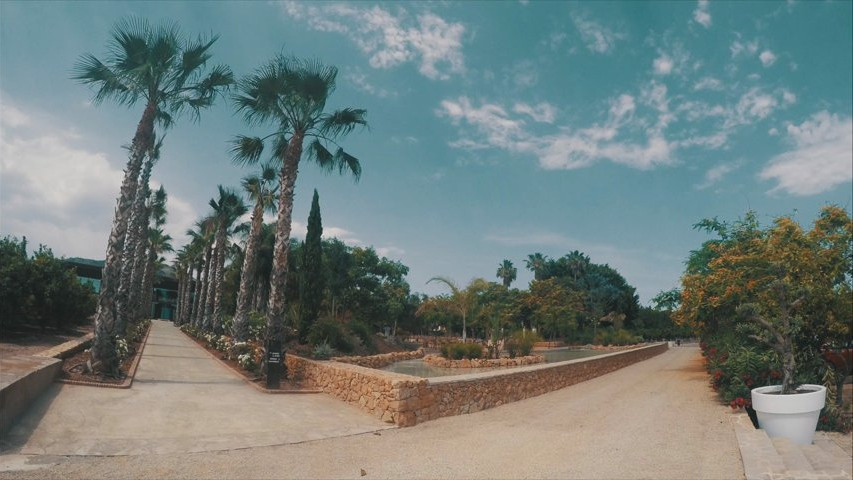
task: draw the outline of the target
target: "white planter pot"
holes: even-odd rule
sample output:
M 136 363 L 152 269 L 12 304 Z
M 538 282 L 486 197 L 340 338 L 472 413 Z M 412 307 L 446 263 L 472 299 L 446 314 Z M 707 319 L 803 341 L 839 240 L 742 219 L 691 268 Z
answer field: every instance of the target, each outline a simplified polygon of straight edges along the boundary
M 805 393 L 783 395 L 777 394 L 781 389 L 780 385 L 755 388 L 751 391 L 752 407 L 756 412 L 760 428 L 765 430 L 769 437 L 785 437 L 791 439 L 795 444 L 807 445 L 812 443 L 820 413 L 825 405 L 826 389 L 823 385 L 804 384 L 800 386 L 800 390 L 809 390 Z

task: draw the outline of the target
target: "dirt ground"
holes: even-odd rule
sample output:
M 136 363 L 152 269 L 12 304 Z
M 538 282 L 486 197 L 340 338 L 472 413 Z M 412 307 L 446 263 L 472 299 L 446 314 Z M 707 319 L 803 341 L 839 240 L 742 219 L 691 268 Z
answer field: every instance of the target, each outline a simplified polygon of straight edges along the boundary
M 83 336 L 93 331 L 93 323 L 64 330 L 47 329 L 43 334 L 39 328 L 25 328 L 8 331 L 4 330 L 0 335 L 0 356 L 25 355 L 33 355 L 52 347 Z

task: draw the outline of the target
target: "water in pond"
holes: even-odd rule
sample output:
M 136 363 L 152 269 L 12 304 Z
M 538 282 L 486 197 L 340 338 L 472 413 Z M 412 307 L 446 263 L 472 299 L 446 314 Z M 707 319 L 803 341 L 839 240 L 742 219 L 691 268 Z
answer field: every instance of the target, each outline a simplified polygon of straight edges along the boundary
M 421 359 L 415 359 L 411 360 L 406 360 L 394 363 L 382 369 L 382 370 L 426 378 L 467 374 L 498 370 L 504 370 L 518 367 L 469 368 L 445 368 L 432 366 L 427 364 Z M 602 354 L 607 352 L 596 350 L 577 350 L 565 349 L 554 349 L 535 353 L 543 354 L 547 363 L 551 363 L 588 357 Z

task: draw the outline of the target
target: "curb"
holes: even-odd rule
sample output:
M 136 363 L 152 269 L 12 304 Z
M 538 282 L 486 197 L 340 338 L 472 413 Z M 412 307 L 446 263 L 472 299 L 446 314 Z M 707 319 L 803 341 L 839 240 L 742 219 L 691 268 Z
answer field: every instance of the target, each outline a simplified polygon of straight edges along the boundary
M 57 378 L 55 382 L 64 384 L 102 388 L 127 389 L 131 388 L 139 364 L 151 330 L 151 325 L 149 321 L 149 326 L 131 365 L 128 371 L 128 374 L 123 382 L 119 384 L 113 384 L 76 380 Z
M 180 332 L 186 337 L 198 345 L 209 356 L 220 364 L 239 377 L 243 381 L 262 393 L 271 394 L 316 394 L 323 393 L 323 391 L 310 389 L 292 390 L 273 390 L 267 389 L 246 377 L 242 372 L 237 370 L 231 365 L 221 359 L 210 351 L 205 347 L 201 345 L 200 341 L 181 330 L 177 327 Z

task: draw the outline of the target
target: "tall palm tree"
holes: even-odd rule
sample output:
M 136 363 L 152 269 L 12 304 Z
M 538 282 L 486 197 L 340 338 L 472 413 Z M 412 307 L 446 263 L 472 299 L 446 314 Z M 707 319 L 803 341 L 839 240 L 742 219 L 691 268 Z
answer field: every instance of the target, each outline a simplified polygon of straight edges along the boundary
M 464 343 L 467 339 L 467 319 L 474 315 L 480 295 L 484 290 L 488 288 L 488 282 L 480 278 L 475 279 L 464 289 L 460 289 L 454 281 L 447 277 L 441 276 L 437 276 L 429 279 L 426 283 L 437 282 L 446 285 L 451 291 L 451 295 L 447 302 L 453 312 L 460 315 L 463 323 L 462 330 L 462 339 Z
M 152 212 L 146 203 L 150 201 L 151 193 L 149 183 L 153 167 L 159 159 L 163 139 L 159 138 L 146 155 L 134 200 L 127 230 L 125 237 L 124 250 L 122 254 L 120 279 L 116 297 L 116 334 L 123 336 L 127 325 L 138 312 L 140 302 L 141 284 L 145 265 L 147 261 L 148 234 L 149 220 Z M 163 210 L 165 208 L 165 191 L 162 191 Z M 165 222 L 165 210 L 162 217 Z
M 141 100 L 145 106 L 129 149 L 128 159 L 108 243 L 101 283 L 95 325 L 95 333 L 91 353 L 97 369 L 113 375 L 118 371 L 118 359 L 116 349 L 116 310 L 115 303 L 121 268 L 121 259 L 134 197 L 144 156 L 150 151 L 155 141 L 154 129 L 155 121 L 167 128 L 176 116 L 188 111 L 197 120 L 201 110 L 212 105 L 217 94 L 233 83 L 233 74 L 227 66 L 216 66 L 206 73 L 204 69 L 211 56 L 209 50 L 218 37 L 185 40 L 175 24 L 153 27 L 142 19 L 130 18 L 117 23 L 112 32 L 105 62 L 90 54 L 82 55 L 75 65 L 72 78 L 95 89 L 94 100 L 95 105 L 111 98 L 121 105 L 132 106 Z
M 251 224 L 246 243 L 237 301 L 233 324 L 233 333 L 238 341 L 245 341 L 248 337 L 248 315 L 251 301 L 250 296 L 250 290 L 255 279 L 257 268 L 256 261 L 257 251 L 261 238 L 264 212 L 275 208 L 275 194 L 278 186 L 274 185 L 276 172 L 271 165 L 266 164 L 261 167 L 259 174 L 251 175 L 244 178 L 241 185 L 254 203 L 251 219 Z
M 131 290 L 128 298 L 129 318 L 136 323 L 148 316 L 150 309 L 146 306 L 140 293 L 146 290 L 139 288 L 143 283 L 146 266 L 148 262 L 147 252 L 150 245 L 150 236 L 148 232 L 149 228 L 162 229 L 166 222 L 167 208 L 166 209 L 167 196 L 164 187 L 160 185 L 160 188 L 149 195 L 148 200 L 142 207 L 142 220 L 140 224 L 145 230 L 146 234 L 144 238 L 138 241 L 137 254 L 132 265 L 131 284 L 135 286 Z M 129 266 L 125 265 L 123 270 Z
M 147 253 L 148 257 L 143 275 L 143 279 L 141 301 L 146 316 L 151 315 L 151 308 L 153 301 L 155 276 L 164 265 L 165 259 L 161 256 L 163 253 L 173 251 L 171 243 L 171 236 L 165 234 L 161 228 L 157 227 L 155 228 L 149 228 Z
M 526 268 L 534 273 L 534 280 L 542 280 L 544 276 L 544 272 L 545 266 L 549 258 L 538 252 L 533 254 L 528 255 L 528 257 L 525 261 Z
M 575 284 L 584 275 L 585 275 L 590 265 L 590 258 L 577 250 L 574 250 L 564 257 L 565 258 Z
M 350 133 L 358 126 L 367 126 L 364 109 L 347 108 L 325 114 L 326 103 L 336 86 L 337 68 L 324 65 L 318 61 L 304 60 L 280 55 L 243 79 L 239 86 L 240 94 L 234 96 L 238 111 L 243 113 L 247 123 L 254 125 L 272 123 L 277 130 L 263 138 L 240 136 L 234 140 L 234 160 L 243 163 L 256 163 L 263 153 L 265 139 L 273 139 L 273 157 L 280 165 L 280 185 L 277 215 L 273 270 L 271 276 L 266 335 L 267 340 L 282 341 L 284 335 L 285 297 L 294 189 L 305 140 L 311 138 L 306 155 L 325 171 L 350 172 L 357 180 L 362 172 L 359 160 L 342 149 L 335 140 Z M 333 155 L 328 148 L 333 145 L 337 148 Z
M 502 279 L 503 287 L 509 288 L 511 283 L 517 278 L 517 269 L 513 265 L 513 263 L 509 260 L 505 259 L 499 266 L 497 273 L 497 277 Z
M 247 208 L 241 197 L 234 190 L 218 185 L 219 200 L 211 199 L 209 203 L 213 211 L 213 220 L 215 227 L 215 251 L 213 272 L 215 272 L 208 295 L 212 295 L 208 300 L 212 311 L 211 326 L 214 331 L 219 331 L 222 319 L 222 290 L 224 275 L 224 265 L 229 244 L 229 230 L 236 220 L 247 212 Z
M 213 222 L 211 217 L 207 217 L 195 223 L 198 230 L 198 240 L 202 246 L 202 253 L 200 259 L 200 271 L 195 300 L 195 304 L 192 324 L 197 328 L 203 328 L 204 315 L 207 302 L 207 295 L 210 278 L 210 273 L 212 261 L 213 241 Z

